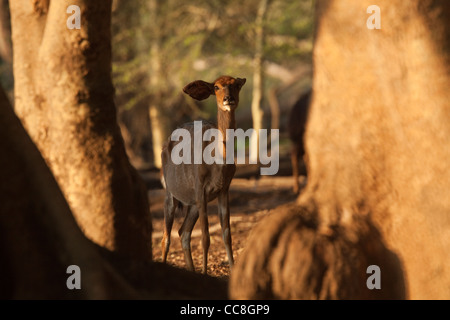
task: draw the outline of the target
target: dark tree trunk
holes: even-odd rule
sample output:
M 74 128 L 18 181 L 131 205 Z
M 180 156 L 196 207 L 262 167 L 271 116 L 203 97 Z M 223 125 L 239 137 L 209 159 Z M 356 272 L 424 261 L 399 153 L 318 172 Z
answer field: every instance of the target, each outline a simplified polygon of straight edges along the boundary
M 0 298 L 7 299 L 77 299 L 133 298 L 137 296 L 134 290 L 99 256 L 96 246 L 85 238 L 77 225 L 66 201 L 47 165 L 11 108 L 2 88 L 0 87 L 0 249 L 0 272 L 2 276 L 2 283 L 0 291 Z M 69 290 L 66 285 L 66 281 L 69 276 L 66 272 L 68 265 L 78 265 L 81 270 L 81 290 Z

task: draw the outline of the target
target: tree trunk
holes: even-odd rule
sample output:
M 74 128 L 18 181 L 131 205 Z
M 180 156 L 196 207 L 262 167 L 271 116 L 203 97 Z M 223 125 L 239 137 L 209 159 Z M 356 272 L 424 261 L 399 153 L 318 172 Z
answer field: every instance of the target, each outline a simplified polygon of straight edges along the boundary
M 250 156 L 250 161 L 251 163 L 259 161 L 259 130 L 263 128 L 263 122 L 264 112 L 261 105 L 264 89 L 263 72 L 264 50 L 264 22 L 268 6 L 270 1 L 268 0 L 261 0 L 259 6 L 255 23 L 256 24 L 255 35 L 255 53 L 253 63 L 254 70 L 253 79 L 252 101 L 251 108 L 254 133 L 251 138 L 251 142 L 252 146 Z
M 4 92 L 0 86 L 0 161 L 0 232 L 2 240 L 0 246 L 0 271 L 3 276 L 0 288 L 0 298 L 5 299 L 76 299 L 137 298 L 136 293 L 99 255 L 94 245 L 84 237 L 77 225 L 66 201 L 47 165 L 11 108 Z M 66 272 L 69 265 L 78 265 L 81 271 L 81 290 L 69 290 L 66 285 L 66 281 L 69 276 Z
M 409 296 L 413 299 L 450 299 L 450 256 L 448 250 L 450 243 L 450 199 L 447 192 L 450 188 L 450 172 L 447 167 L 450 156 L 450 62 L 449 57 L 450 3 L 446 1 L 384 1 L 376 2 L 381 9 L 381 31 L 357 27 L 360 15 L 373 3 L 369 1 L 322 1 L 318 7 L 319 20 L 317 39 L 314 50 L 315 66 L 313 107 L 306 134 L 306 144 L 311 174 L 308 178 L 307 192 L 300 198 L 301 202 L 316 200 L 326 225 L 343 224 L 347 216 L 369 215 L 382 232 L 389 247 L 400 256 L 408 282 Z M 362 18 L 368 19 L 370 15 L 366 13 Z
M 54 1 L 38 0 L 33 1 L 11 0 L 12 35 L 14 47 L 15 105 L 17 114 L 54 174 L 69 204 L 78 224 L 89 239 L 109 250 L 137 258 L 151 259 L 151 221 L 146 191 L 140 178 L 126 157 L 123 141 L 116 120 L 116 111 L 113 99 L 114 90 L 111 79 L 111 46 L 110 41 L 111 1 L 63 0 Z M 68 29 L 65 22 L 70 16 L 66 11 L 71 4 L 81 6 L 81 29 Z
M 151 57 L 150 55 L 152 73 L 150 77 L 150 84 L 152 95 L 149 110 L 149 114 L 152 136 L 152 144 L 154 164 L 156 168 L 162 168 L 162 164 L 161 155 L 163 143 L 167 138 L 165 120 L 160 110 L 161 104 L 162 93 L 160 90 L 160 84 L 162 75 L 161 70 L 161 56 L 159 40 L 158 38 L 152 43 L 151 50 Z
M 279 103 L 277 97 L 277 89 L 273 88 L 269 90 L 268 95 L 268 99 L 271 112 L 271 129 L 279 129 L 280 127 L 280 108 Z
M 154 165 L 158 168 L 162 167 L 161 157 L 162 147 L 168 136 L 167 122 L 162 112 L 161 113 L 163 95 L 161 83 L 164 75 L 162 71 L 161 40 L 159 9 L 160 3 L 158 0 L 149 0 L 149 8 L 152 26 L 152 40 L 150 57 L 151 61 L 150 90 L 152 93 L 152 100 L 149 107 L 149 113 L 152 135 L 152 143 L 154 159 Z
M 8 0 L 0 0 L 0 58 L 10 64 L 12 63 L 12 58 L 11 37 L 11 30 L 9 13 Z
M 149 108 L 149 115 L 151 123 L 152 133 L 152 144 L 154 159 L 154 163 L 155 167 L 160 168 L 162 167 L 161 153 L 163 144 L 167 138 L 169 134 L 166 134 L 166 126 L 164 125 L 165 121 L 164 117 L 162 116 L 158 106 L 153 102 L 152 102 Z
M 381 267 L 381 290 L 391 298 L 401 298 L 404 278 L 404 295 L 412 299 L 450 299 L 450 256 L 447 251 L 450 246 L 450 172 L 448 164 L 450 157 L 450 53 L 450 1 L 376 1 L 381 10 L 381 29 L 368 30 L 365 22 L 370 16 L 366 11 L 372 1 L 317 1 L 317 20 L 314 56 L 313 97 L 305 138 L 308 169 L 308 184 L 298 200 L 296 208 L 280 216 L 277 211 L 269 218 L 261 221 L 259 230 L 248 243 L 233 271 L 231 282 L 232 298 L 255 298 L 255 292 L 298 297 L 309 291 L 308 298 L 362 298 L 369 291 L 361 281 L 361 275 L 371 263 Z M 375 235 L 367 245 L 357 248 L 361 257 L 373 258 L 358 261 L 361 267 L 348 274 L 347 281 L 341 281 L 342 273 L 330 273 L 326 271 L 347 264 L 351 268 L 354 262 L 348 254 L 353 246 L 371 234 Z M 351 244 L 348 251 L 338 245 L 327 249 L 328 241 L 339 242 L 344 240 Z M 344 293 L 339 285 L 359 287 L 358 291 Z M 295 275 L 311 271 L 304 282 L 295 281 Z M 383 246 L 392 253 L 384 258 L 375 248 Z M 382 264 L 392 260 L 394 268 Z M 314 273 L 325 265 L 324 273 Z M 395 259 L 401 272 L 396 274 Z

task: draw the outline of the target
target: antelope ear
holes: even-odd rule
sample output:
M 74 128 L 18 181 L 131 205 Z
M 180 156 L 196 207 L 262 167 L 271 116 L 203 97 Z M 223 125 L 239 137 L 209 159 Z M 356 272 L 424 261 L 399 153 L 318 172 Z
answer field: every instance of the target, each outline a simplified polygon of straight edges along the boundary
M 242 87 L 246 82 L 246 78 L 236 78 L 236 81 L 239 87 L 240 90 Z
M 201 80 L 197 80 L 190 83 L 183 88 L 183 91 L 187 94 L 193 98 L 197 100 L 203 100 L 207 98 L 211 95 L 214 95 L 214 84 L 210 83 Z

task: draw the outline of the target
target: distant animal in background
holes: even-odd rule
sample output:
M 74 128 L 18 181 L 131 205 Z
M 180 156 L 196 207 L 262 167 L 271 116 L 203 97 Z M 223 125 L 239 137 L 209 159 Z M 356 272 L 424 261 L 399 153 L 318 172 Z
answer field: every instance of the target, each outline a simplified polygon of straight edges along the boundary
M 305 152 L 303 139 L 307 121 L 308 117 L 310 101 L 311 101 L 312 90 L 310 89 L 303 94 L 294 105 L 291 110 L 288 122 L 288 129 L 289 137 L 291 141 L 291 160 L 294 184 L 293 182 L 293 189 L 294 193 L 298 193 L 300 189 L 299 182 L 299 160 L 303 158 Z

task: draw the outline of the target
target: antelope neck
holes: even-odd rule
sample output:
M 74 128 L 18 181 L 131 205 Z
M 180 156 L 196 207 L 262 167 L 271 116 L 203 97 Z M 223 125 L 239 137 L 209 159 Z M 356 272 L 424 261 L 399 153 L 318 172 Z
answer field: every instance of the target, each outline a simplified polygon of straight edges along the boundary
M 224 140 L 225 143 L 226 141 L 226 131 L 227 129 L 231 129 L 235 130 L 236 129 L 235 118 L 234 110 L 230 111 L 224 111 L 219 108 L 218 107 L 217 122 L 217 126 L 218 128 L 221 132 L 223 136 Z

